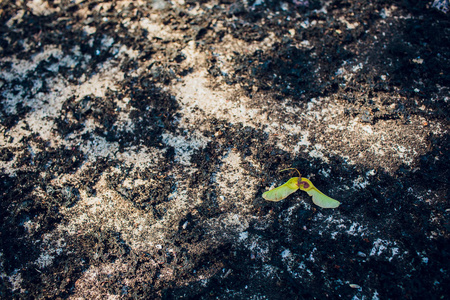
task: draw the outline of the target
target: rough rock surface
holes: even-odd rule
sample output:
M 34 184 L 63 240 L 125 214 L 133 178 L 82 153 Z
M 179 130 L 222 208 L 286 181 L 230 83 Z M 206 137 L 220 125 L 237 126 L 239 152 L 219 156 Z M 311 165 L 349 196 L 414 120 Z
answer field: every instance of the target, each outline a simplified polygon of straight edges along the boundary
M 5 0 L 0 2 L 0 298 L 7 299 L 444 299 L 450 295 L 449 111 L 450 67 L 450 21 L 447 1 L 267 0 L 136 1 L 114 0 Z M 315 208 L 307 194 L 300 191 L 279 202 L 266 202 L 261 196 L 264 191 L 284 182 L 293 174 L 277 172 L 295 166 L 322 191 L 343 203 L 338 209 Z

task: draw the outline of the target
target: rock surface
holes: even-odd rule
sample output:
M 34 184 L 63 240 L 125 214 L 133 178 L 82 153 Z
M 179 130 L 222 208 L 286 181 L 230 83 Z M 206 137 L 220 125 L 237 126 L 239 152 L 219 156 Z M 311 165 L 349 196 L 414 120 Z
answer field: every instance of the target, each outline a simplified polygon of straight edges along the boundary
M 450 295 L 449 111 L 450 67 L 450 20 L 443 1 L 376 1 L 178 0 L 168 1 L 21 0 L 0 2 L 0 155 L 0 299 L 329 299 L 443 299 Z M 264 191 L 286 181 L 293 174 L 277 172 L 290 166 L 298 169 L 322 191 L 342 203 L 338 209 L 315 208 L 307 194 L 300 191 L 279 202 L 266 202 L 261 196 Z

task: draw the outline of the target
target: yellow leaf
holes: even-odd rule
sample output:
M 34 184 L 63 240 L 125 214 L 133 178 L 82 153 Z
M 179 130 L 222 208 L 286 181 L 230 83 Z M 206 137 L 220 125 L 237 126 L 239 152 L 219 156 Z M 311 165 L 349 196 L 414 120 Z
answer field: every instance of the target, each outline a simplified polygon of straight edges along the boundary
M 286 182 L 286 183 L 278 187 L 264 193 L 263 193 L 262 197 L 266 200 L 271 201 L 279 201 L 285 198 L 291 194 L 298 190 L 298 181 L 299 177 L 294 177 L 290 179 Z
M 313 203 L 323 208 L 337 208 L 340 204 L 340 202 L 327 196 L 318 190 L 307 178 L 301 178 L 301 180 L 299 184 L 301 190 L 305 191 L 309 194 L 308 195 L 312 196 Z
M 279 201 L 285 198 L 299 189 L 307 192 L 312 198 L 313 203 L 320 207 L 325 208 L 337 208 L 340 204 L 340 202 L 325 195 L 313 185 L 311 181 L 306 178 L 302 177 L 300 172 L 296 169 L 292 168 L 288 168 L 280 171 L 291 170 L 291 169 L 295 170 L 299 173 L 299 177 L 294 177 L 290 179 L 284 184 L 267 192 L 263 193 L 262 197 L 266 200 L 271 201 Z

